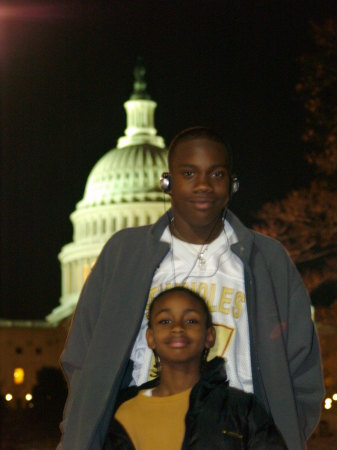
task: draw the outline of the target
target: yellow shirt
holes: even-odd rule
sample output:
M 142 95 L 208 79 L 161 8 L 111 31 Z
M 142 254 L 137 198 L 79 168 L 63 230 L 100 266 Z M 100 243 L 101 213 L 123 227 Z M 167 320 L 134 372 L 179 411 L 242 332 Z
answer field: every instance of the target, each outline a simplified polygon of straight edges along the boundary
M 189 397 L 191 389 L 190 389 L 174 395 L 161 397 L 151 396 L 147 396 L 140 391 L 137 396 L 123 403 L 116 412 L 115 417 L 123 426 L 127 432 L 137 450 L 180 450 L 182 445 L 185 431 L 185 416 L 188 409 Z

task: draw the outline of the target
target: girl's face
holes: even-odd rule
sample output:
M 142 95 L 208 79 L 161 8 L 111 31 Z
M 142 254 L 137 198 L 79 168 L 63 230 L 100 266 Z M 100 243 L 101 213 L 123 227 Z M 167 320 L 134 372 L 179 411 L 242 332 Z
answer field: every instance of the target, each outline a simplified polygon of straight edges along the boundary
M 209 349 L 214 345 L 215 339 L 215 331 L 213 327 L 207 328 L 205 312 L 201 304 L 187 293 L 178 291 L 166 294 L 155 302 L 153 306 L 151 317 L 151 328 L 147 329 L 147 338 L 148 346 L 158 354 L 162 366 L 179 363 L 195 363 L 200 366 L 201 358 L 204 348 Z

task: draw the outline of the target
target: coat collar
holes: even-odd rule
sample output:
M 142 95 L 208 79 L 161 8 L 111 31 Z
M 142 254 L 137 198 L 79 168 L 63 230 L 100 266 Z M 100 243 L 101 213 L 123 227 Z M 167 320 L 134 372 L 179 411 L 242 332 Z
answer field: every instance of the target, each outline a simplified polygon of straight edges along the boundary
M 245 226 L 243 224 L 234 213 L 229 210 L 227 210 L 226 218 L 233 229 L 239 241 L 231 246 L 232 251 L 246 264 L 248 263 L 252 250 L 254 239 L 254 235 L 253 231 L 249 229 Z M 150 234 L 157 243 L 160 239 L 165 229 L 169 224 L 170 220 L 173 215 L 172 209 L 169 209 L 156 223 L 152 225 L 150 230 Z
M 227 214 L 226 219 L 232 227 L 238 239 L 236 243 L 231 245 L 231 250 L 246 264 L 248 264 L 252 252 L 254 240 L 254 232 L 246 227 L 242 223 L 235 214 L 228 210 Z

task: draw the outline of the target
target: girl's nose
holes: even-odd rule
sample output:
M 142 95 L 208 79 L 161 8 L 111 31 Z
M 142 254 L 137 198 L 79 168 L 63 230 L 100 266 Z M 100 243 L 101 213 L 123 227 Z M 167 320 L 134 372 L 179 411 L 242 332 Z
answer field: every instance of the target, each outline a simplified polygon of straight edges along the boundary
M 172 326 L 171 331 L 175 333 L 179 333 L 184 332 L 184 328 L 183 324 L 180 323 L 180 322 L 176 322 L 172 324 Z

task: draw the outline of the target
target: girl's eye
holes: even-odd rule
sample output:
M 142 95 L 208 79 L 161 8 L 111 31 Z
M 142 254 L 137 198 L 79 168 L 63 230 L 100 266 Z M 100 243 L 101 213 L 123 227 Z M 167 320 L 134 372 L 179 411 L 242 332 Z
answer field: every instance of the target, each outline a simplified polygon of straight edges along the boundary
M 188 319 L 187 318 L 186 323 L 191 324 L 197 324 L 198 322 L 198 320 L 196 319 L 194 319 L 190 318 L 192 319 Z
M 165 325 L 171 323 L 171 320 L 169 319 L 161 319 L 159 322 L 159 324 Z
M 193 171 L 191 170 L 185 170 L 183 173 L 184 176 L 187 177 L 191 177 L 193 175 Z

